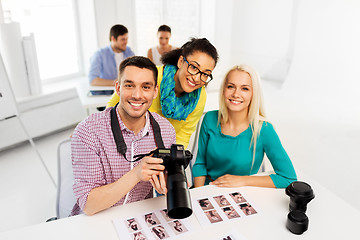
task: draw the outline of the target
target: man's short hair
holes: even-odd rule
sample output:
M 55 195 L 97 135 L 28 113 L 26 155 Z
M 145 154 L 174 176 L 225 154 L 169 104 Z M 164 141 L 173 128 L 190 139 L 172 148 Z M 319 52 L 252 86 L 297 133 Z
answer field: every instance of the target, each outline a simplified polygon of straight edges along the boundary
M 121 62 L 120 66 L 119 67 L 119 76 L 118 80 L 120 84 L 120 82 L 122 75 L 124 72 L 126 67 L 129 66 L 134 66 L 143 69 L 143 68 L 151 70 L 153 73 L 154 80 L 155 82 L 155 87 L 157 85 L 157 81 L 158 73 L 156 66 L 151 60 L 145 57 L 139 56 L 133 56 L 128 58 L 127 58 Z
M 115 39 L 119 38 L 117 37 L 123 35 L 127 33 L 128 33 L 128 29 L 125 26 L 118 24 L 113 26 L 112 27 L 110 30 L 109 39 L 111 42 L 111 38 L 113 35 Z

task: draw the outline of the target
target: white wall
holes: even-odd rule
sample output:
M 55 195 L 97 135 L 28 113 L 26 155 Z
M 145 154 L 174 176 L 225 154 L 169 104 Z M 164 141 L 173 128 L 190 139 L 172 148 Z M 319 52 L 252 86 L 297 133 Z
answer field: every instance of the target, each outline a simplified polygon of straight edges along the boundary
M 219 60 L 216 67 L 213 72 L 214 79 L 208 86 L 208 91 L 214 91 L 219 89 L 220 83 L 225 73 L 231 64 L 232 48 L 231 44 L 231 40 L 233 36 L 233 30 L 232 32 L 233 24 L 233 0 L 229 0 L 219 1 L 217 0 L 215 8 L 216 8 L 216 12 L 213 14 L 216 16 L 215 21 L 215 25 L 213 26 L 215 34 L 213 43 L 216 47 L 219 55 Z
M 354 189 L 360 189 L 360 178 L 358 172 L 360 165 L 357 149 L 360 144 L 360 95 L 357 91 L 360 87 L 360 29 L 357 25 L 360 21 L 360 2 L 355 0 L 337 0 L 325 1 L 298 0 L 290 1 L 283 0 L 271 1 L 261 0 L 249 1 L 218 1 L 215 45 L 219 50 L 221 61 L 219 66 L 222 74 L 234 65 L 246 62 L 257 68 L 264 80 L 280 80 L 283 84 L 274 84 L 269 88 L 265 88 L 265 102 L 270 120 L 274 123 L 285 147 L 293 161 L 296 169 L 303 172 L 322 184 L 356 207 L 360 210 L 360 193 Z M 288 74 L 286 69 L 289 62 L 290 66 Z M 220 82 L 221 78 L 215 81 Z
M 78 13 L 78 17 L 79 23 L 78 30 L 80 34 L 80 40 L 79 44 L 81 51 L 81 56 L 84 74 L 87 75 L 89 71 L 90 65 L 90 58 L 98 48 L 98 42 L 96 26 L 95 11 L 95 4 L 93 1 L 83 0 L 77 0 L 77 4 L 76 8 Z
M 298 28 L 293 62 L 288 76 L 282 88 L 280 99 L 280 105 L 286 113 L 281 121 L 287 130 L 292 132 L 293 139 L 289 139 L 289 150 L 294 156 L 297 167 L 303 170 L 315 179 L 360 209 L 360 193 L 354 189 L 360 189 L 360 179 L 358 171 L 360 167 L 359 155 L 357 150 L 360 143 L 360 96 L 358 92 L 360 85 L 360 70 L 359 66 L 360 60 L 360 29 L 357 25 L 360 21 L 360 2 L 353 0 L 312 1 L 308 0 L 300 1 Z M 299 124 L 290 124 L 296 119 Z
M 232 62 L 246 62 L 256 67 L 263 77 L 269 79 L 283 81 L 286 74 L 280 74 L 287 70 L 287 55 L 289 44 L 292 23 L 293 7 L 293 1 L 285 0 L 268 1 L 264 0 L 254 0 L 252 1 L 243 0 L 239 1 L 234 1 L 233 12 L 233 20 L 231 44 L 232 48 Z
M 99 47 L 103 47 L 109 45 L 109 32 L 111 27 L 116 24 L 121 24 L 127 27 L 129 31 L 129 37 L 128 44 L 136 53 L 135 38 L 135 27 L 133 9 L 134 5 L 133 1 L 121 0 L 94 0 L 95 8 L 95 12 L 97 35 L 98 43 Z
M 287 74 L 292 59 L 293 43 L 292 39 L 295 22 L 293 16 L 296 16 L 296 12 L 298 7 L 297 0 L 293 1 L 283 0 L 272 1 L 260 0 L 249 1 L 245 0 L 228 0 L 220 1 L 216 1 L 215 24 L 213 27 L 215 31 L 214 44 L 217 48 L 220 57 L 218 65 L 214 71 L 215 81 L 208 86 L 208 91 L 214 91 L 218 89 L 222 78 L 228 69 L 233 66 L 245 62 L 254 66 L 259 72 L 262 77 L 274 81 L 283 82 Z

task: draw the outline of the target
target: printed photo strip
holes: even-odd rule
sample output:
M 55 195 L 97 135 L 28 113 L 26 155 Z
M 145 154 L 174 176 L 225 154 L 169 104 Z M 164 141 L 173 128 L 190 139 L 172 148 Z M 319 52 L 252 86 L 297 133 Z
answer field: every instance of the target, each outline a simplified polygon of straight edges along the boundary
M 175 220 L 175 221 L 169 223 L 169 225 L 174 231 L 176 235 L 180 235 L 179 234 L 187 232 L 188 230 L 184 224 L 179 220 Z
M 209 210 L 211 211 L 206 211 L 205 214 L 211 223 L 215 223 L 223 221 L 223 220 L 220 216 L 218 212 L 215 210 Z
M 144 216 L 145 222 L 149 225 L 147 226 L 151 226 L 155 225 L 160 224 L 160 222 L 154 213 L 147 213 L 149 214 L 145 214 Z
M 241 210 L 243 211 L 246 216 L 252 215 L 257 213 L 257 211 L 248 203 L 243 203 L 245 204 L 241 204 L 239 205 Z
M 237 203 L 242 203 L 246 202 L 246 200 L 242 195 L 242 194 L 238 192 L 233 192 L 235 193 L 231 193 L 229 194 L 236 204 Z
M 235 210 L 233 206 L 228 206 L 230 207 L 226 207 L 222 208 L 222 209 L 227 217 L 228 217 L 228 219 L 240 218 L 240 217 L 239 213 Z
M 229 206 L 230 204 L 228 200 L 226 199 L 224 195 L 219 195 L 221 196 L 215 196 L 214 198 L 217 203 L 220 207 Z
M 124 225 L 126 226 L 129 233 L 129 239 L 143 240 L 147 240 L 146 234 L 144 232 L 138 219 L 136 218 L 129 218 L 131 219 L 124 220 Z M 116 223 L 113 220 L 114 224 Z
M 169 235 L 165 229 L 162 225 L 157 225 L 159 226 L 152 227 L 151 230 L 156 240 L 157 239 L 165 239 L 169 237 Z
M 141 226 L 139 224 L 136 220 L 135 218 L 130 218 L 132 219 L 128 219 L 126 222 L 126 223 L 128 227 L 129 232 L 134 232 L 140 230 L 141 230 Z
M 133 238 L 131 239 L 136 240 L 147 240 L 147 239 L 146 235 L 142 232 L 140 231 L 141 232 L 137 232 L 133 233 Z
M 198 200 L 198 202 L 200 206 L 202 209 L 203 210 L 209 210 L 214 208 L 212 204 L 211 203 L 208 198 L 204 198 L 206 199 L 202 199 Z

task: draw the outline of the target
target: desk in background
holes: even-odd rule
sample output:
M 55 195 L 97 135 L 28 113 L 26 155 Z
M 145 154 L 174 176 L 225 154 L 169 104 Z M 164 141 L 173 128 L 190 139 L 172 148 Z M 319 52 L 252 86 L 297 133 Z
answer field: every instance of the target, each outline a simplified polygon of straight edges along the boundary
M 216 224 L 209 227 L 202 227 L 194 214 L 188 218 L 195 230 L 194 232 L 181 236 L 177 239 L 219 239 L 235 229 L 244 236 L 247 240 L 260 239 L 284 239 L 288 240 L 295 239 L 309 240 L 320 239 L 359 239 L 358 227 L 360 222 L 360 212 L 350 205 L 317 183 L 305 177 L 301 179 L 311 184 L 315 194 L 315 199 L 309 203 L 307 213 L 309 220 L 309 229 L 303 235 L 295 235 L 289 232 L 285 226 L 288 210 L 289 198 L 285 193 L 284 189 L 271 189 L 252 187 L 230 188 L 219 188 L 212 186 L 203 187 L 189 190 L 193 199 L 198 199 L 204 197 L 236 191 L 239 191 L 250 198 L 256 204 L 259 214 L 250 218 L 233 221 L 222 224 Z M 163 196 L 108 209 L 93 216 L 81 215 L 67 218 L 14 230 L 0 233 L 0 239 L 97 239 L 118 240 L 119 238 L 115 229 L 112 223 L 112 219 L 119 218 L 129 218 L 147 212 L 166 207 L 166 198 Z
M 111 97 L 111 95 L 91 95 L 89 91 L 96 90 L 94 91 L 99 90 L 97 91 L 104 90 L 114 90 L 114 87 L 108 86 L 90 86 L 88 82 L 83 81 L 78 84 L 77 89 L 78 94 L 81 102 L 83 106 L 86 110 L 88 115 L 95 111 L 96 113 L 96 108 L 106 106 Z

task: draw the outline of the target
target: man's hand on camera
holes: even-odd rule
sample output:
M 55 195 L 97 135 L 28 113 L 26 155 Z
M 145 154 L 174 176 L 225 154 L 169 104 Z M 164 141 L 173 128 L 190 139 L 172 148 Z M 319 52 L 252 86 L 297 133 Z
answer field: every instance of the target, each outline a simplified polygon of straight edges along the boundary
M 150 180 L 151 183 L 157 192 L 161 194 L 165 194 L 167 193 L 166 182 L 166 174 L 162 171 L 158 174 L 160 175 L 152 175 L 152 178 Z
M 163 172 L 165 168 L 161 163 L 163 162 L 163 160 L 159 158 L 154 158 L 149 156 L 145 156 L 141 161 L 136 167 L 137 169 L 137 175 L 140 181 L 148 181 L 153 178 L 151 177 L 154 175 L 156 176 Z

